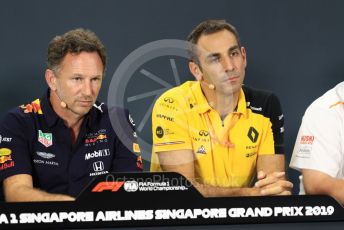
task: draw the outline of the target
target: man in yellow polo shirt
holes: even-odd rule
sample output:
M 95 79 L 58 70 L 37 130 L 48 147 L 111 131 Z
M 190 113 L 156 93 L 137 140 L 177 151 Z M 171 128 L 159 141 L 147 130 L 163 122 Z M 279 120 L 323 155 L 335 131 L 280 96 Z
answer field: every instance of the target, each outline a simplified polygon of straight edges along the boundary
M 198 81 L 189 81 L 164 93 L 156 102 L 152 113 L 153 149 L 151 171 L 172 171 L 181 173 L 192 182 L 195 187 L 205 196 L 289 195 L 293 184 L 285 180 L 283 146 L 283 116 L 278 99 L 275 95 L 243 86 L 246 64 L 246 51 L 240 44 L 239 35 L 233 26 L 222 20 L 208 20 L 198 25 L 187 38 L 190 43 L 190 56 L 189 69 Z

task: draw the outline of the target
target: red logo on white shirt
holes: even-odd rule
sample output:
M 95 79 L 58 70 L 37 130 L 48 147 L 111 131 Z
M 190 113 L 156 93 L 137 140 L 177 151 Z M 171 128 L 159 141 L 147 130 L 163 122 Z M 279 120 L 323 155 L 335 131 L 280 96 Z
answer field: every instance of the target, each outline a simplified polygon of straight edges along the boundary
M 314 136 L 301 136 L 301 139 L 300 144 L 308 144 L 312 145 L 314 140 Z

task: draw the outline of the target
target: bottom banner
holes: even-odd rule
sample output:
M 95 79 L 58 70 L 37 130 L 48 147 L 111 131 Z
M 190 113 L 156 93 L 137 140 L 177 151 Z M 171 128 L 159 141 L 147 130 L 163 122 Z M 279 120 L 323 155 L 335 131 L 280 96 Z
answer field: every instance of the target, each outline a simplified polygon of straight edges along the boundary
M 73 202 L 41 202 L 19 203 L 0 203 L 0 229 L 24 229 L 33 228 L 37 229 L 114 227 L 121 226 L 158 226 L 181 225 L 228 224 L 308 222 L 321 221 L 337 221 L 344 220 L 344 208 L 332 198 L 327 196 L 286 196 L 250 197 L 204 198 L 182 175 L 175 173 L 115 173 L 98 176 L 94 179 Z

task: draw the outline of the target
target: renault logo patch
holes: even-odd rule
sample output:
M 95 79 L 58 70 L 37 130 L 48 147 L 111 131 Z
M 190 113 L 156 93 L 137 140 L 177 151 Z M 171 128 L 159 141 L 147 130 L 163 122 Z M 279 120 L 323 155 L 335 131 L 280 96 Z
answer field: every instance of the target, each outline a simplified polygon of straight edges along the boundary
M 249 138 L 253 143 L 257 143 L 256 142 L 258 139 L 259 134 L 257 130 L 253 127 L 250 127 L 247 135 L 248 135 Z

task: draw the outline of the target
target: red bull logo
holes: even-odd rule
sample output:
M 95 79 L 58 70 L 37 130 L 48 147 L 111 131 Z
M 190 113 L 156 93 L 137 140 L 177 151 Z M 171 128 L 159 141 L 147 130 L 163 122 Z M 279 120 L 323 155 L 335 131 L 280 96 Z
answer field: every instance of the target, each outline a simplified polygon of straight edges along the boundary
M 0 151 L 0 164 L 2 164 L 8 161 L 12 160 L 11 155 L 12 151 L 10 149 L 6 148 L 1 148 Z
M 10 149 L 6 148 L 0 148 L 0 171 L 14 166 L 14 162 L 11 157 L 11 155 L 12 151 Z
M 97 137 L 85 139 L 85 144 L 91 143 L 95 143 L 96 142 L 99 140 L 103 140 L 107 138 L 108 137 L 104 134 L 101 134 L 97 136 Z
M 24 111 L 24 113 L 32 113 L 43 114 L 42 109 L 41 111 L 40 101 L 41 100 L 37 99 L 30 104 L 20 106 Z

